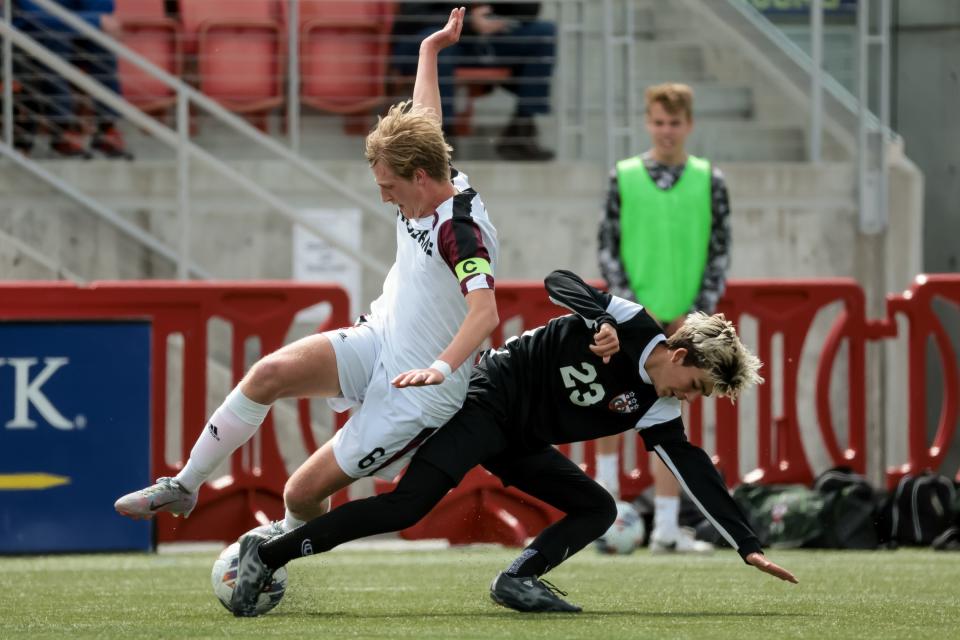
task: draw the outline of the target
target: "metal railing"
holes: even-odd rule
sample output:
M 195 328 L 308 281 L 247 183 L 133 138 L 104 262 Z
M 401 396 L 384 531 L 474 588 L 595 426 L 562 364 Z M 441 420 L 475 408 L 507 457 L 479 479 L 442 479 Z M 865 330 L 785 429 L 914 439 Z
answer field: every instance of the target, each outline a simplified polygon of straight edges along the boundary
M 285 69 L 280 68 L 285 84 L 285 107 L 274 112 L 283 113 L 287 129 L 283 136 L 269 136 L 214 99 L 199 92 L 182 78 L 167 72 L 50 0 L 36 0 L 36 4 L 109 52 L 175 92 L 175 127 L 171 129 L 148 117 L 115 95 L 107 97 L 102 86 L 95 95 L 178 153 L 178 205 L 180 234 L 172 254 L 181 265 L 181 276 L 200 274 L 187 255 L 190 219 L 190 165 L 197 160 L 209 164 L 219 160 L 201 146 L 190 131 L 191 109 L 206 113 L 257 147 L 280 159 L 387 224 L 393 224 L 393 217 L 379 204 L 353 191 L 302 155 L 302 52 L 301 29 L 291 27 L 301 23 L 301 0 L 276 0 L 276 7 L 285 7 L 285 24 L 277 21 L 287 36 Z M 605 131 L 605 160 L 608 166 L 623 153 L 634 153 L 638 145 L 639 117 L 642 113 L 633 83 L 636 52 L 634 26 L 636 12 L 633 0 L 605 0 L 603 4 L 580 0 L 555 0 L 543 3 L 545 18 L 557 23 L 557 63 L 566 69 L 552 78 L 560 159 L 582 159 L 588 139 L 603 140 L 603 136 L 587 136 L 587 115 L 603 119 Z M 731 0 L 724 3 L 709 1 L 710 7 L 727 6 L 761 32 L 759 37 L 773 43 L 809 74 L 809 82 L 793 96 L 801 103 L 808 87 L 811 105 L 809 146 L 811 160 L 820 156 L 823 126 L 840 137 L 846 133 L 823 107 L 824 101 L 839 104 L 861 123 L 859 143 L 850 136 L 852 145 L 864 157 L 862 140 L 882 130 L 885 141 L 895 136 L 886 125 L 883 110 L 879 119 L 828 74 L 820 72 L 821 66 L 747 3 Z M 3 132 L 6 156 L 12 157 L 14 145 L 12 85 L 14 46 L 34 54 L 38 45 L 10 25 L 11 0 L 4 0 L 3 47 Z M 382 273 L 387 266 L 336 241 L 274 194 L 249 183 L 228 165 L 221 163 L 214 168 L 263 203 L 320 236 L 373 272 Z M 55 64 L 51 51 L 43 60 L 85 90 L 91 78 L 62 60 Z M 587 88 L 588 60 L 603 66 L 598 92 Z M 875 189 L 877 180 L 866 162 L 862 162 L 861 195 Z M 602 51 L 590 51 L 589 43 L 603 43 Z M 40 176 L 54 184 L 58 178 L 49 172 Z M 818 32 L 816 10 L 812 15 L 811 30 Z M 861 210 L 867 213 L 879 210 L 868 203 Z M 703 4 L 705 0 L 687 0 L 685 6 Z M 375 81 L 387 83 L 393 75 L 388 73 Z M 872 222 L 865 217 L 862 226 L 866 229 Z M 351 5 L 374 0 L 351 0 Z M 384 104 L 392 97 L 385 91 Z M 822 5 L 821 0 L 814 0 L 813 7 Z
M 62 191 L 115 226 L 165 257 L 176 260 L 180 277 L 203 277 L 207 274 L 188 258 L 190 227 L 190 162 L 198 159 L 292 221 L 311 231 L 373 272 L 383 275 L 388 267 L 376 259 L 349 247 L 303 217 L 273 194 L 244 180 L 237 172 L 200 147 L 191 137 L 192 109 L 209 115 L 246 139 L 314 179 L 326 188 L 358 206 L 386 224 L 393 225 L 393 216 L 379 204 L 353 191 L 300 154 L 300 108 L 299 89 L 300 67 L 299 29 L 292 26 L 298 24 L 299 0 L 279 0 L 286 9 L 288 42 L 286 119 L 289 146 L 253 126 L 244 118 L 231 111 L 217 100 L 205 95 L 187 83 L 51 0 L 36 0 L 36 6 L 103 50 L 162 84 L 175 95 L 174 110 L 175 126 L 172 130 L 142 112 L 120 96 L 113 94 L 75 64 L 78 60 L 66 60 L 11 24 L 13 13 L 11 0 L 4 0 L 3 45 L 3 153 L 21 167 Z M 133 225 L 123 224 L 119 215 L 53 174 L 17 155 L 18 136 L 13 83 L 16 71 L 23 73 L 24 84 L 36 85 L 38 72 L 55 75 L 69 81 L 175 151 L 178 166 L 177 205 L 180 232 L 175 253 L 158 241 L 147 241 L 148 235 L 138 233 Z M 585 137 L 582 124 L 584 97 L 582 88 L 573 103 L 577 106 L 572 121 L 565 109 L 559 120 L 561 127 L 568 127 L 581 143 Z M 53 138 L 59 137 L 66 123 L 27 112 L 30 123 L 42 119 Z M 553 0 L 556 6 L 577 6 L 569 15 L 583 20 L 585 0 Z M 37 23 L 38 36 L 47 42 L 60 42 L 64 35 Z M 582 49 L 584 31 L 581 24 L 562 28 L 573 34 Z M 51 98 L 32 92 L 41 102 Z M 18 59 L 30 61 L 28 65 L 14 63 Z M 557 91 L 566 96 L 566 88 Z M 376 79 L 386 83 L 388 77 Z M 23 108 L 22 98 L 17 111 Z
M 890 0 L 859 0 L 857 10 L 858 40 L 858 90 L 855 96 L 823 69 L 823 0 L 810 0 L 811 55 L 810 56 L 753 6 L 740 0 L 727 0 L 722 5 L 731 9 L 808 76 L 809 96 L 803 96 L 809 104 L 809 157 L 813 162 L 820 161 L 824 125 L 829 124 L 839 140 L 849 140 L 859 168 L 858 192 L 860 204 L 860 228 L 863 233 L 874 234 L 887 229 L 888 203 L 887 191 L 888 179 L 887 148 L 899 138 L 890 127 Z M 879 117 L 869 108 L 870 50 L 873 46 L 880 46 L 879 93 Z M 853 119 L 856 135 L 851 137 L 845 124 L 829 120 L 825 112 L 824 99 L 825 95 Z M 699 6 L 701 12 L 718 10 L 720 4 L 698 0 L 687 1 Z M 871 18 L 871 5 L 880 4 L 880 17 L 874 33 Z
M 76 85 L 164 143 L 178 151 L 178 202 L 182 210 L 178 261 L 180 277 L 200 274 L 192 265 L 186 253 L 189 215 L 189 167 L 191 158 L 198 159 L 268 206 L 315 234 L 365 267 L 381 275 L 386 273 L 388 266 L 379 260 L 349 246 L 300 214 L 296 209 L 265 189 L 251 182 L 236 170 L 190 141 L 188 103 L 204 109 L 221 121 L 323 184 L 327 188 L 392 225 L 394 217 L 381 206 L 345 187 L 334 177 L 297 154 L 177 78 L 169 74 L 132 50 L 124 46 L 51 0 L 35 0 L 35 4 L 115 55 L 128 61 L 176 90 L 178 98 L 177 127 L 174 131 L 144 113 L 73 65 L 13 27 L 8 19 L 0 25 L 6 43 L 11 43 Z M 5 125 L 5 156 L 15 156 L 12 126 Z M 49 174 L 43 178 L 70 195 L 80 193 L 55 176 Z M 6 123 L 12 122 L 12 94 L 5 101 Z M 110 220 L 105 207 L 99 206 L 91 209 Z M 90 198 L 76 197 L 77 201 L 89 207 Z M 4 92 L 12 90 L 11 82 L 4 81 Z M 4 58 L 4 67 L 12 57 L 12 53 Z

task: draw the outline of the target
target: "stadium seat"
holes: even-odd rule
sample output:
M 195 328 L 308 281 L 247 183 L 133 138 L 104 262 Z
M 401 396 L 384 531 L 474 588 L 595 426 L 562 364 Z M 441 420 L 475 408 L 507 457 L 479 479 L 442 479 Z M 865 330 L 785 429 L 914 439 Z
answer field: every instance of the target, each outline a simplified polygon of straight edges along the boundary
M 468 136 L 472 134 L 472 121 L 474 113 L 474 102 L 477 98 L 489 93 L 498 85 L 510 79 L 512 72 L 509 67 L 456 67 L 454 74 L 454 81 L 456 86 L 466 88 L 466 105 L 464 109 L 456 114 L 454 129 L 457 136 Z
M 266 130 L 266 113 L 284 103 L 282 86 L 284 77 L 283 30 L 277 19 L 276 0 L 180 0 L 180 13 L 185 33 L 185 50 L 197 52 L 197 85 L 202 92 L 231 111 L 256 116 L 255 123 Z
M 121 32 L 115 35 L 119 41 L 171 75 L 180 76 L 182 68 L 181 36 L 179 25 L 165 15 L 164 0 L 115 0 L 115 16 Z M 164 114 L 176 103 L 176 91 L 123 58 L 118 56 L 118 71 L 122 93 L 127 100 L 147 113 Z
M 344 2 L 337 0 L 303 0 L 300 4 L 299 26 L 300 80 L 300 94 L 302 103 L 320 110 L 342 114 L 365 114 L 383 103 L 386 95 L 385 84 L 389 53 L 389 40 L 395 7 L 393 2 L 382 1 Z M 281 3 L 283 16 L 286 11 L 286 3 Z

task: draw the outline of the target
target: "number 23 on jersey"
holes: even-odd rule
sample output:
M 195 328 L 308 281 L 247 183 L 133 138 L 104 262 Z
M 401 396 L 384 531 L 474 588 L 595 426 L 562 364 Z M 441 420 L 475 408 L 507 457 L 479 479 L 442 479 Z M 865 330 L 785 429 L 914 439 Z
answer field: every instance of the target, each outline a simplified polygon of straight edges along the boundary
M 577 366 L 564 366 L 559 369 L 565 388 L 572 390 L 569 396 L 571 402 L 576 405 L 585 407 L 593 405 L 602 400 L 605 394 L 602 385 L 595 381 L 598 373 L 592 363 L 582 362 Z

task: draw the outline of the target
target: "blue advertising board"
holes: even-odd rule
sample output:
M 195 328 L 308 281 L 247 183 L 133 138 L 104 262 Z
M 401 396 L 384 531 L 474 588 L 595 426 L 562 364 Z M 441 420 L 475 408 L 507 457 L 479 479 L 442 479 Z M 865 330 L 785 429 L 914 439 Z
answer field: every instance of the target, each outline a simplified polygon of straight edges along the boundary
M 149 484 L 150 452 L 150 322 L 79 321 L 75 322 L 0 322 L 0 553 L 26 553 L 149 549 L 151 545 L 151 524 L 119 516 L 112 507 L 118 496 Z

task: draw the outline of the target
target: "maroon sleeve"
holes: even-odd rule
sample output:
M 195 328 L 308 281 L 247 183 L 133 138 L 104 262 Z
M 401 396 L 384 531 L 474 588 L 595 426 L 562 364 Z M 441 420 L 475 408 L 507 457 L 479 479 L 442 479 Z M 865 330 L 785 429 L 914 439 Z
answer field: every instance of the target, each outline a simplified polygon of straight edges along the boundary
M 452 218 L 444 222 L 437 233 L 437 240 L 440 250 L 440 255 L 457 278 L 457 265 L 470 258 L 479 258 L 489 263 L 490 255 L 483 243 L 483 235 L 480 228 L 470 215 L 469 210 L 470 202 L 476 194 L 469 190 L 454 196 L 454 213 Z M 465 295 L 474 289 L 480 288 L 493 289 L 493 276 L 485 273 L 478 273 L 472 276 L 467 275 L 460 282 L 460 291 Z M 470 283 L 477 278 L 484 278 L 483 284 Z

